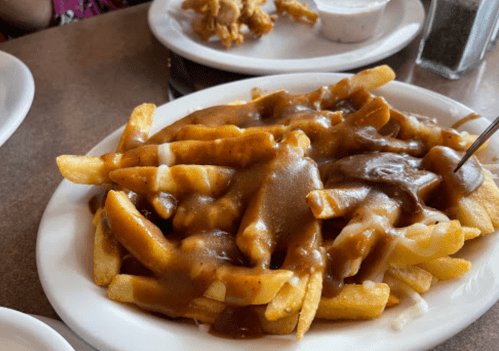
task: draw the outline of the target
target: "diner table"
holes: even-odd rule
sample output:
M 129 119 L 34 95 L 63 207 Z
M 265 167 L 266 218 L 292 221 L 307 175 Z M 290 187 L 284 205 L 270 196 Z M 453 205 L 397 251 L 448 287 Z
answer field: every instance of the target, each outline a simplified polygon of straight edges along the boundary
M 60 319 L 44 293 L 37 273 L 36 258 L 36 243 L 39 224 L 46 206 L 62 179 L 55 161 L 57 156 L 63 154 L 85 154 L 100 141 L 125 123 L 134 107 L 145 102 L 163 105 L 173 97 L 169 89 L 171 63 L 169 50 L 156 39 L 148 26 L 147 15 L 150 2 L 62 26 L 51 28 L 0 43 L 0 50 L 9 53 L 24 62 L 34 76 L 35 94 L 30 110 L 17 130 L 0 148 L 0 277 L 0 305 L 29 314 Z M 412 84 L 441 94 L 462 103 L 482 115 L 492 119 L 499 114 L 497 99 L 499 95 L 499 47 L 487 52 L 481 64 L 459 80 L 450 80 L 424 70 L 415 64 L 420 35 L 408 45 L 393 55 L 368 66 L 349 71 L 353 73 L 380 64 L 388 64 L 396 72 L 396 80 Z M 499 303 L 496 303 L 476 321 L 432 350 L 438 351 L 469 350 L 493 351 L 499 346 Z M 216 75 L 204 77 L 206 86 L 244 77 L 218 70 Z M 424 1 L 426 11 L 429 4 Z

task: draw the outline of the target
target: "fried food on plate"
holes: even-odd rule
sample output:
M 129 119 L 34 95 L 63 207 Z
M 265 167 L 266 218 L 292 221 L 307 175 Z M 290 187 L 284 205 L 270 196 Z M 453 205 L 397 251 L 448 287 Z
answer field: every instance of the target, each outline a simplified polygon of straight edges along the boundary
M 313 24 L 317 21 L 318 15 L 316 12 L 311 11 L 306 3 L 301 3 L 296 0 L 275 0 L 274 3 L 276 7 L 277 12 L 279 15 L 288 14 L 297 22 L 302 22 L 306 23 Z
M 428 118 L 394 110 L 384 98 L 373 95 L 373 90 L 394 79 L 393 70 L 381 65 L 308 93 L 294 95 L 283 90 L 264 95 L 259 93 L 249 102 L 208 107 L 196 111 L 149 137 L 154 106 L 145 104 L 134 110 L 115 151 L 99 156 L 62 155 L 56 159 L 61 173 L 75 183 L 99 185 L 103 191 L 90 201 L 94 217 L 94 280 L 97 285 L 106 286 L 108 298 L 176 318 L 190 318 L 209 326 L 211 333 L 234 337 L 294 333 L 301 340 L 316 319 L 373 319 L 405 299 L 411 299 L 416 303 L 397 317 L 397 325 L 402 326 L 425 311 L 424 294 L 440 281 L 455 279 L 471 270 L 471 261 L 454 256 L 470 241 L 499 228 L 499 188 L 475 156 L 457 172 L 452 171 L 469 144 L 470 136 L 439 125 Z M 227 18 L 241 9 L 236 7 L 230 13 L 220 1 L 202 2 L 193 0 L 189 6 Z
M 219 37 L 223 46 L 229 50 L 234 44 L 240 44 L 244 42 L 245 38 L 250 36 L 258 38 L 271 32 L 278 15 L 288 14 L 297 22 L 302 22 L 312 24 L 316 22 L 318 15 L 314 12 L 308 9 L 307 4 L 302 4 L 295 0 L 276 0 L 275 3 L 277 14 L 268 14 L 261 6 L 266 3 L 266 0 L 185 0 L 182 4 L 182 9 L 187 10 L 192 9 L 198 16 L 191 23 L 192 30 L 205 42 L 213 36 Z

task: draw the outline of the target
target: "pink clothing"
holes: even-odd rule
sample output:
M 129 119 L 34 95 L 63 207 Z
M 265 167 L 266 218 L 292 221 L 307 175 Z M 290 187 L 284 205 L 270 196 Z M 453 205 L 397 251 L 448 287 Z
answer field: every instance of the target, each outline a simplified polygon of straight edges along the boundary
M 63 24 L 75 21 L 79 19 L 88 18 L 104 12 L 120 9 L 128 6 L 127 1 L 107 0 L 53 0 L 53 4 L 56 20 L 59 24 Z

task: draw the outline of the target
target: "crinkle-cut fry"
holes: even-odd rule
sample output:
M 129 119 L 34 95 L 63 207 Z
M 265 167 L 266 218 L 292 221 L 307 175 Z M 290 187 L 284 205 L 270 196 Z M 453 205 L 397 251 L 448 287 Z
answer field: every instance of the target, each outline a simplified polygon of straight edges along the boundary
M 433 279 L 433 275 L 429 272 L 424 269 L 417 266 L 410 266 L 403 268 L 392 268 L 387 271 L 384 276 L 389 275 L 401 281 L 407 285 L 415 291 L 419 293 L 425 292 L 429 290 L 432 284 Z
M 307 285 L 307 290 L 305 294 L 298 321 L 297 332 L 296 336 L 298 340 L 302 340 L 304 335 L 309 329 L 315 317 L 321 300 L 323 279 L 323 271 L 316 271 L 310 275 L 310 278 Z
M 418 266 L 432 274 L 436 278 L 439 280 L 447 280 L 456 278 L 468 272 L 472 268 L 472 264 L 470 261 L 460 258 L 455 258 L 448 256 L 444 256 L 446 257 L 442 257 L 420 263 Z
M 400 129 L 396 137 L 403 140 L 408 140 L 413 139 L 422 141 L 428 150 L 434 146 L 441 145 L 450 147 L 456 150 L 465 150 L 467 146 L 468 142 L 465 135 L 451 128 L 448 128 L 429 123 L 419 120 L 417 116 L 402 113 L 399 111 L 391 109 L 391 120 L 399 125 Z
M 160 229 L 141 214 L 124 192 L 110 190 L 107 196 L 105 207 L 107 216 L 112 232 L 117 240 L 147 268 L 154 272 L 159 273 L 166 271 L 168 268 L 174 253 L 174 247 L 164 236 Z
M 339 102 L 346 99 L 357 90 L 364 89 L 367 91 L 371 91 L 382 86 L 395 79 L 395 73 L 388 65 L 381 65 L 376 67 L 362 71 L 348 78 L 342 80 L 335 84 L 328 86 L 325 90 L 321 89 L 311 93 L 308 95 L 316 96 L 322 110 L 323 109 L 329 109 L 335 106 Z
M 379 317 L 384 310 L 389 298 L 390 293 L 390 289 L 387 284 L 383 283 L 365 282 L 362 284 L 345 284 L 341 292 L 337 295 L 331 298 L 322 297 L 317 311 L 316 318 L 330 319 L 333 320 L 345 319 L 349 320 L 356 319 L 373 319 Z
M 481 231 L 479 228 L 477 228 L 462 226 L 462 228 L 464 235 L 465 240 L 470 240 L 480 236 L 482 232 Z
M 159 147 L 159 160 L 160 164 L 171 166 L 178 164 L 196 164 L 205 165 L 209 164 L 214 165 L 234 167 L 245 167 L 251 164 L 269 160 L 275 153 L 275 149 L 276 143 L 271 133 L 262 132 L 251 134 L 246 136 L 205 141 L 188 140 L 162 144 Z
M 226 305 L 223 302 L 212 300 L 202 297 L 192 299 L 183 313 L 183 315 L 178 315 L 172 303 L 172 293 L 166 284 L 160 282 L 156 277 L 149 277 L 121 274 L 115 276 L 108 288 L 107 293 L 108 297 L 112 300 L 121 302 L 132 303 L 146 310 L 161 313 L 174 318 L 179 317 L 193 318 L 203 323 L 212 324 L 215 320 L 218 314 L 222 312 Z
M 233 175 L 235 170 L 231 168 L 215 166 L 195 165 L 178 165 L 170 167 L 162 165 L 158 167 L 137 167 L 123 168 L 110 172 L 109 177 L 116 183 L 139 194 L 152 194 L 160 192 L 164 192 L 172 194 L 176 199 L 184 194 L 193 193 L 214 197 L 221 195 L 226 188 Z
M 494 232 L 496 228 L 499 228 L 499 190 L 496 184 L 492 178 L 487 172 L 483 172 L 484 178 L 483 183 L 473 192 L 465 196 L 458 198 L 454 206 L 449 209 L 450 215 L 460 221 L 463 226 L 467 226 L 481 229 L 482 234 L 486 234 Z
M 362 205 L 358 206 L 349 222 L 341 231 L 334 241 L 332 246 L 329 252 L 334 256 L 338 253 L 344 253 L 348 252 L 348 257 L 342 270 L 343 278 L 355 275 L 358 271 L 361 263 L 367 256 L 380 237 L 392 229 L 394 224 L 398 219 L 401 212 L 400 207 L 400 203 L 381 192 L 372 190 Z
M 286 283 L 272 300 L 268 304 L 265 311 L 265 318 L 270 321 L 275 321 L 277 320 L 298 312 L 302 306 L 310 276 L 308 273 L 300 277 L 295 277 Z
M 217 269 L 216 276 L 226 286 L 226 301 L 228 304 L 241 306 L 254 305 L 262 305 L 266 304 L 274 298 L 283 285 L 291 279 L 294 273 L 289 270 L 281 269 L 275 270 L 233 266 L 224 266 Z
M 286 335 L 292 333 L 295 329 L 298 321 L 299 311 L 297 311 L 290 313 L 283 317 L 277 320 L 267 320 L 265 313 L 265 306 L 254 306 L 253 308 L 257 314 L 261 326 L 264 332 L 268 334 L 279 335 Z
M 369 186 L 353 185 L 351 186 L 314 190 L 307 195 L 306 200 L 316 218 L 324 219 L 333 218 L 344 216 L 362 201 L 363 201 L 368 194 L 370 190 Z
M 129 119 L 124 131 L 118 144 L 117 151 L 118 153 L 122 153 L 134 148 L 144 143 L 148 138 L 150 129 L 153 121 L 153 117 L 156 107 L 154 104 L 143 104 L 136 107 L 133 111 Z
M 427 226 L 419 223 L 412 225 L 401 230 L 395 246 L 388 260 L 389 264 L 394 267 L 405 267 L 419 264 L 426 261 L 456 253 L 464 244 L 464 233 L 458 220 L 453 220 L 448 222 L 441 222 L 437 224 Z M 412 231 L 411 237 L 403 234 L 408 231 Z
M 114 277 L 119 274 L 124 252 L 123 247 L 111 235 L 107 235 L 103 227 L 102 221 L 103 209 L 101 208 L 95 213 L 94 220 L 95 231 L 93 257 L 94 277 L 95 283 L 100 286 L 108 285 Z
M 477 201 L 472 197 L 468 196 L 466 197 L 462 197 L 458 199 L 455 205 L 448 209 L 449 216 L 458 220 L 466 226 L 479 228 L 482 234 L 488 234 L 494 232 L 494 225 L 483 203 Z
M 309 9 L 306 3 L 301 3 L 297 0 L 275 0 L 274 3 L 276 7 L 277 12 L 281 15 L 287 13 L 292 16 L 295 21 L 313 24 L 315 23 L 319 16 L 317 13 Z

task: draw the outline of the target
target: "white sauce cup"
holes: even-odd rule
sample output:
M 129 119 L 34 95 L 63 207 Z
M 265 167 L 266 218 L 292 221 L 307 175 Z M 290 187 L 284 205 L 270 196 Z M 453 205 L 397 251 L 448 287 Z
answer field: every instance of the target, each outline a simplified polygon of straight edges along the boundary
M 387 4 L 391 0 L 314 0 L 318 10 L 321 22 L 321 31 L 324 36 L 335 42 L 348 43 L 360 42 L 371 38 L 374 34 Z

